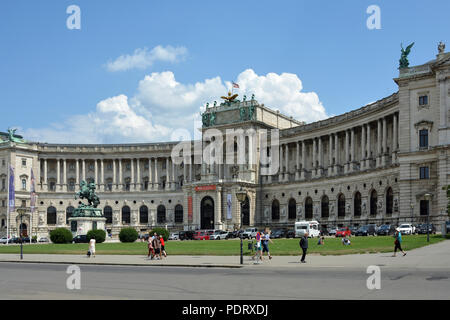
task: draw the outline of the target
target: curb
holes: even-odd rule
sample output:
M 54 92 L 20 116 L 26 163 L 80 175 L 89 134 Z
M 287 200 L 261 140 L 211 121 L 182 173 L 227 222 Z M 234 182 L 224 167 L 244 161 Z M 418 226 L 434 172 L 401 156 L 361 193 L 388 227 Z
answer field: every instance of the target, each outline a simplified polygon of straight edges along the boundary
M 75 265 L 93 265 L 122 266 L 145 267 L 173 267 L 196 268 L 229 268 L 234 269 L 243 268 L 243 266 L 237 265 L 239 266 L 233 265 L 211 265 L 207 264 L 203 265 L 176 264 L 142 264 L 132 263 L 128 264 L 122 263 L 108 263 L 96 262 L 92 263 L 82 262 L 66 262 L 44 261 L 19 261 L 13 260 L 9 261 L 1 260 L 0 263 L 11 263 L 34 264 L 52 264 Z

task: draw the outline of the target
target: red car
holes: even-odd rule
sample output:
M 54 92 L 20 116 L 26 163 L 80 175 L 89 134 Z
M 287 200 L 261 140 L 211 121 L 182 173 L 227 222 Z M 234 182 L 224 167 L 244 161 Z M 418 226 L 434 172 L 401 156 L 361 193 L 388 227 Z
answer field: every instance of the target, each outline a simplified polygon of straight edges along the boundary
M 194 240 L 209 240 L 210 238 L 210 236 L 206 233 L 208 232 L 202 231 L 197 231 L 194 235 Z
M 334 236 L 339 237 L 350 237 L 351 235 L 351 230 L 348 228 L 341 228 L 336 231 L 336 235 Z

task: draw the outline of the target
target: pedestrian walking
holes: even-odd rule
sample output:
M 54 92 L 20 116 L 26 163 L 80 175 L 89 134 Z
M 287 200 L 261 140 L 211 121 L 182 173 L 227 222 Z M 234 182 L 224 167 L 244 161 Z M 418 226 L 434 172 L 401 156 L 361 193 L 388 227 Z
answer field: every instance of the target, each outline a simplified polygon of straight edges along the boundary
M 270 238 L 271 230 L 267 228 L 265 231 L 265 233 L 262 242 L 263 249 L 262 252 L 262 256 L 264 256 L 264 252 L 267 252 L 267 254 L 270 261 L 272 258 L 269 251 L 269 240 L 272 244 L 273 242 Z
M 301 263 L 306 263 L 306 261 L 305 260 L 308 247 L 308 234 L 306 231 L 303 236 L 302 236 L 300 241 L 299 244 L 302 250 L 302 254 Z
M 90 256 L 96 257 L 95 256 L 95 250 L 96 252 L 95 246 L 96 242 L 95 238 L 91 238 L 89 244 L 89 248 Z
M 162 235 L 160 235 L 161 249 L 161 254 L 163 254 L 165 258 L 166 256 L 167 258 L 167 254 L 165 250 L 165 244 L 164 239 Z
M 394 236 L 395 239 L 394 244 L 395 245 L 393 257 L 396 257 L 396 253 L 398 249 L 399 250 L 403 253 L 403 256 L 406 256 L 406 252 L 403 251 L 401 245 L 402 240 L 401 233 L 400 231 L 396 230 L 396 232 Z
M 155 255 L 155 253 L 152 242 L 152 237 L 149 236 L 148 241 L 148 258 L 153 259 Z
M 153 240 L 152 239 L 152 244 L 155 251 L 155 255 L 158 259 L 158 256 L 160 261 L 162 259 L 161 250 L 161 243 L 159 238 L 157 234 L 155 232 L 155 236 Z

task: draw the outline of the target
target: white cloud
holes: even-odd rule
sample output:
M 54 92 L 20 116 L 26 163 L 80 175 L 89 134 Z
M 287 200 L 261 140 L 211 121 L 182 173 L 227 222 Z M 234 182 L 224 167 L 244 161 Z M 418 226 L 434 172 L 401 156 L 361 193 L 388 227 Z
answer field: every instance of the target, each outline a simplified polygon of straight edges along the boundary
M 231 83 L 222 81 L 220 77 L 216 77 L 191 84 L 185 84 L 178 82 L 171 71 L 152 73 L 139 82 L 136 94 L 129 99 L 125 94 L 109 98 L 98 103 L 96 110 L 86 115 L 73 116 L 62 124 L 54 125 L 47 129 L 33 129 L 25 130 L 25 138 L 29 140 L 59 143 L 127 143 L 170 141 L 172 133 L 179 128 L 189 131 L 193 136 L 194 130 L 194 122 L 199 120 L 199 112 L 208 101 L 211 105 L 214 100 L 220 101 L 220 96 L 226 94 Z M 301 80 L 294 74 L 285 73 L 281 74 L 270 73 L 266 75 L 257 75 L 253 70 L 249 69 L 238 75 L 236 82 L 240 85 L 240 89 L 234 91 L 240 94 L 239 100 L 245 93 L 249 99 L 254 92 L 258 101 L 273 109 L 278 109 L 283 113 L 301 121 L 311 122 L 329 117 L 315 92 L 304 92 Z
M 107 70 L 113 72 L 122 71 L 126 71 L 132 69 L 145 69 L 152 66 L 156 61 L 161 61 L 174 63 L 180 61 L 185 57 L 187 53 L 187 49 L 184 47 L 174 47 L 170 46 L 163 47 L 159 45 L 154 48 L 150 51 L 147 48 L 141 49 L 140 48 L 136 49 L 132 55 L 122 55 L 113 61 L 109 61 L 106 66 Z

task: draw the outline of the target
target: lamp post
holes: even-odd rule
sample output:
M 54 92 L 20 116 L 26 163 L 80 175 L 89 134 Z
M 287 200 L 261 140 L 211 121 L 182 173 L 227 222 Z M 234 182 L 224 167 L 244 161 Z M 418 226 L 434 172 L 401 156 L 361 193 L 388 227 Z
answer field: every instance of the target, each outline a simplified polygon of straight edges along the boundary
M 429 195 L 431 194 L 427 193 L 424 196 L 424 197 L 427 202 L 427 242 L 429 242 L 429 219 L 430 209 L 430 205 L 429 201 L 431 196 Z
M 26 208 L 17 208 L 17 212 L 19 213 L 20 221 L 19 231 L 20 247 L 20 255 L 22 261 L 23 259 L 23 241 L 22 230 L 23 216 L 24 216 L 26 212 Z
M 240 186 L 240 188 L 236 193 L 237 200 L 239 201 L 240 207 L 240 218 L 241 216 L 240 225 L 240 231 L 241 229 L 240 236 L 240 263 L 242 266 L 243 262 L 243 236 L 242 232 L 243 218 L 242 205 L 245 200 L 247 194 Z
M 411 224 L 413 224 L 413 220 L 414 210 L 414 204 L 412 203 L 410 204 L 411 208 Z

